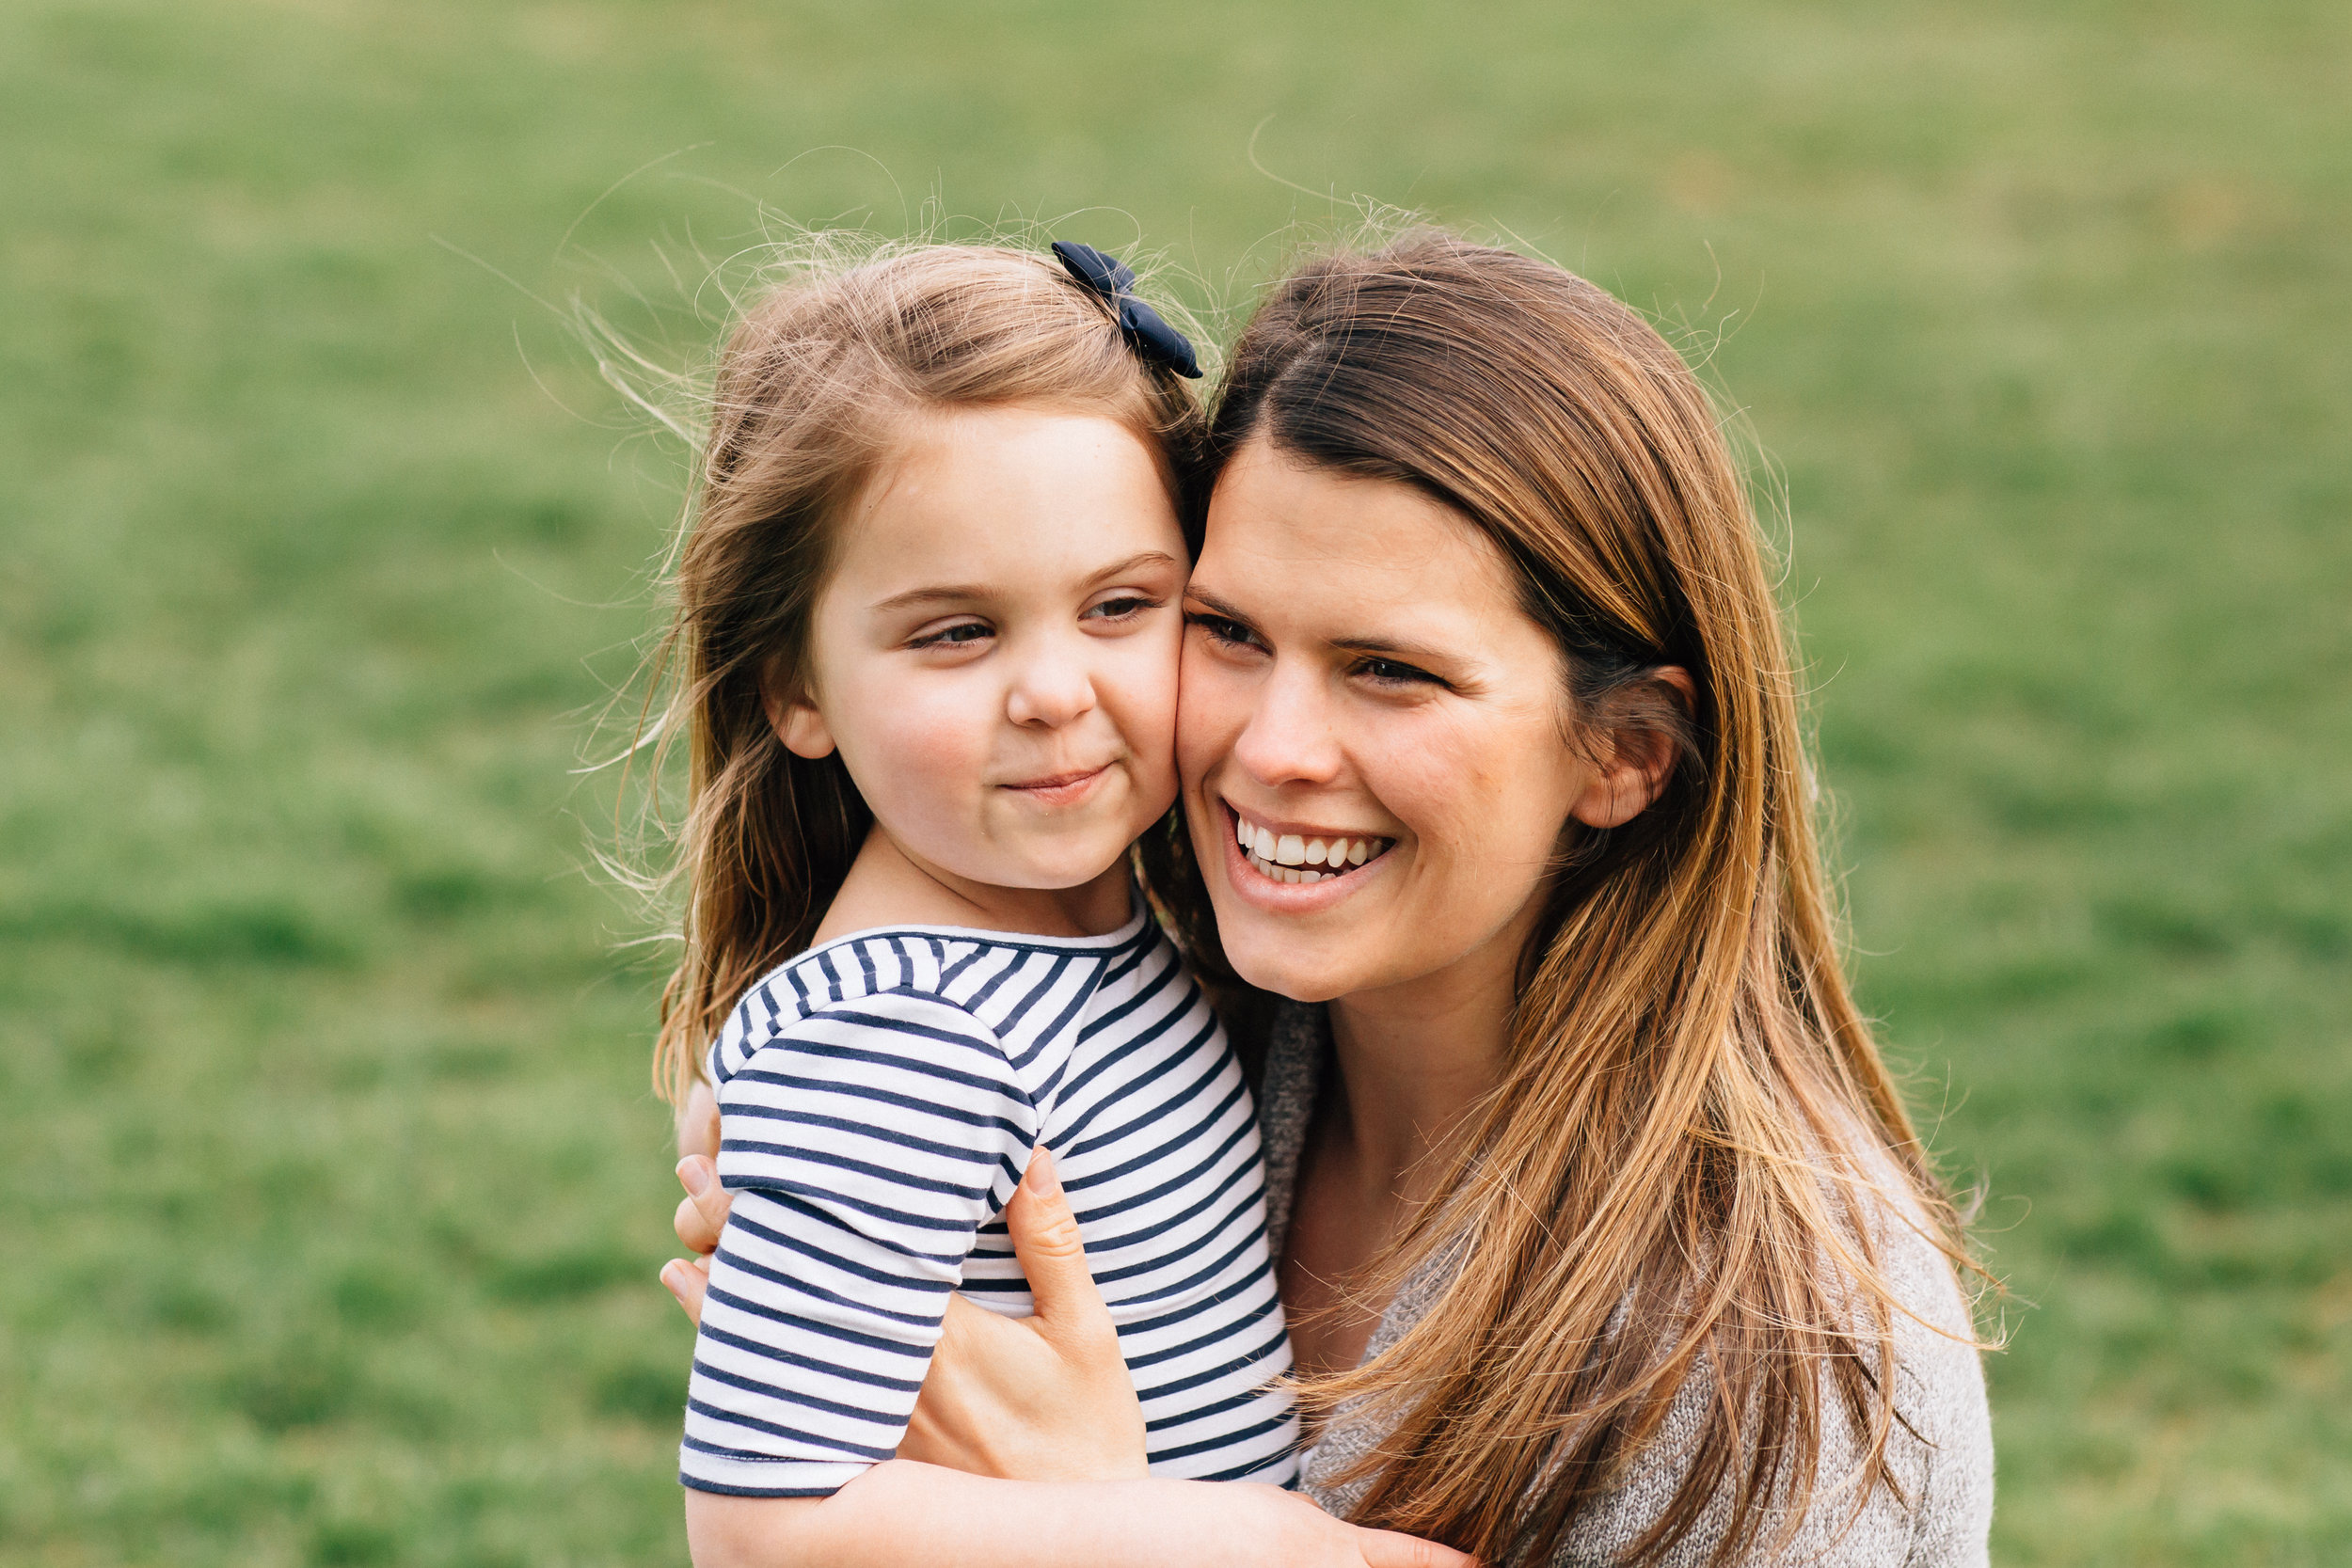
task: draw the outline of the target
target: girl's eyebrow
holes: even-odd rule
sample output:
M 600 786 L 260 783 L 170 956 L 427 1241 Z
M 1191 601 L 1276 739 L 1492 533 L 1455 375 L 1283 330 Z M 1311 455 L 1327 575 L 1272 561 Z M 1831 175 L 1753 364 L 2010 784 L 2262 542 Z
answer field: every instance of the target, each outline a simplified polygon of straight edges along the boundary
M 1002 589 L 983 584 L 929 585 L 898 594 L 870 605 L 869 612 L 880 613 L 930 605 L 968 604 L 994 597 Z M 1167 551 L 1148 550 L 1113 563 L 1094 573 L 1087 579 L 1089 586 L 1147 568 L 1178 567 L 1182 564 Z
M 1165 551 L 1147 550 L 1112 564 L 1093 575 L 1089 582 L 1098 583 L 1148 568 L 1182 566 L 1176 558 Z
M 936 604 L 968 603 L 989 597 L 993 590 L 984 585 L 946 585 L 924 587 L 905 592 L 877 602 L 868 608 L 871 612 L 883 612 L 918 606 Z

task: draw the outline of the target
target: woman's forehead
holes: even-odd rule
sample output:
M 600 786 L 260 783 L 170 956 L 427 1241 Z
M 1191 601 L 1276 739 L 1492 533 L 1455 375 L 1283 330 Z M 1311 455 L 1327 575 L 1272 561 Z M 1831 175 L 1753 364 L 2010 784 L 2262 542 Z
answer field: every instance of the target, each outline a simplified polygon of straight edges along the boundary
M 1213 495 L 1195 581 L 1205 594 L 1257 603 L 1273 599 L 1290 610 L 1313 605 L 1346 614 L 1426 620 L 1517 613 L 1519 599 L 1514 572 L 1500 548 L 1470 519 L 1407 483 L 1353 476 L 1288 456 L 1263 443 L 1251 443 L 1229 464 Z

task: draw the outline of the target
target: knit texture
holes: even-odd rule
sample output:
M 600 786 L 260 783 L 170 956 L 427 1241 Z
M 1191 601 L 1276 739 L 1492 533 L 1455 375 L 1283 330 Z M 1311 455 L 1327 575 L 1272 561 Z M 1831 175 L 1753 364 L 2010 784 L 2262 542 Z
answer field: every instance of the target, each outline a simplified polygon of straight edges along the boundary
M 1825 1401 L 1820 1475 L 1808 1511 L 1777 1551 L 1751 1550 L 1741 1563 L 1851 1568 L 1976 1568 L 1987 1562 L 1994 1482 L 1990 1421 L 1979 1356 L 1968 1342 L 1968 1312 L 1947 1260 L 1911 1225 L 1891 1211 L 1874 1229 L 1886 1279 L 1909 1314 L 1894 1320 L 1896 1407 L 1912 1430 L 1898 1422 L 1888 1440 L 1889 1462 L 1909 1506 L 1880 1487 L 1857 1508 L 1851 1478 L 1862 1463 L 1862 1436 L 1846 1422 L 1839 1401 Z M 1325 1008 L 1284 1003 L 1273 1015 L 1259 1100 L 1266 1173 L 1268 1227 L 1276 1258 L 1282 1254 L 1300 1153 L 1331 1049 Z M 1708 1405 L 1703 1361 L 1677 1397 L 1649 1461 L 1574 1520 L 1552 1568 L 1597 1568 L 1616 1562 L 1661 1515 L 1683 1477 Z M 1359 1500 L 1369 1481 L 1343 1484 L 1338 1478 L 1376 1447 L 1385 1432 L 1354 1401 L 1334 1412 L 1316 1444 L 1302 1456 L 1302 1487 L 1330 1513 L 1344 1518 Z M 1367 1360 L 1391 1346 L 1432 1307 L 1451 1275 L 1452 1258 L 1441 1254 L 1404 1281 L 1367 1344 Z M 1729 1497 L 1718 1495 L 1696 1528 L 1660 1561 L 1661 1568 L 1706 1568 L 1729 1522 Z M 1758 1537 L 1772 1542 L 1788 1522 L 1775 1517 Z

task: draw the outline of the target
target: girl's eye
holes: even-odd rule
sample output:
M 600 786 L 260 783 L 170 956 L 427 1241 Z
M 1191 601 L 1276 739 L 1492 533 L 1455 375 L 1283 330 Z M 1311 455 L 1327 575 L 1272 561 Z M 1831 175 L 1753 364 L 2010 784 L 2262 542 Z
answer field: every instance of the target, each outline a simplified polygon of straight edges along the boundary
M 917 649 L 936 646 L 967 644 L 993 636 L 993 628 L 984 623 L 973 621 L 956 623 L 933 632 L 925 633 L 911 640 L 909 646 Z
M 1122 594 L 1090 607 L 1082 618 L 1106 620 L 1123 620 L 1158 607 L 1160 600 L 1138 594 Z
M 1213 641 L 1232 647 L 1252 647 L 1256 641 L 1254 635 L 1248 628 L 1232 619 L 1203 612 L 1188 612 L 1185 617 L 1186 624 L 1202 628 Z

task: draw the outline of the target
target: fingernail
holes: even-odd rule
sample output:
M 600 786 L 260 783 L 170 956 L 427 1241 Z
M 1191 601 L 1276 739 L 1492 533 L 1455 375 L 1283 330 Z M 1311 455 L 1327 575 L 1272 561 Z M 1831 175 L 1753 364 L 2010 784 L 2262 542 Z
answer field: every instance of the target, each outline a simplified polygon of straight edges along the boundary
M 682 1297 L 681 1288 L 675 1277 L 675 1273 L 681 1266 L 675 1259 L 663 1266 L 660 1274 L 660 1282 L 675 1297 Z
M 709 1171 L 705 1163 L 694 1156 L 681 1160 L 676 1167 L 676 1174 L 691 1196 L 702 1196 L 709 1184 Z
M 1024 1180 L 1037 1196 L 1050 1198 L 1061 1196 L 1062 1188 L 1050 1152 L 1040 1147 L 1033 1153 L 1032 1160 Z

